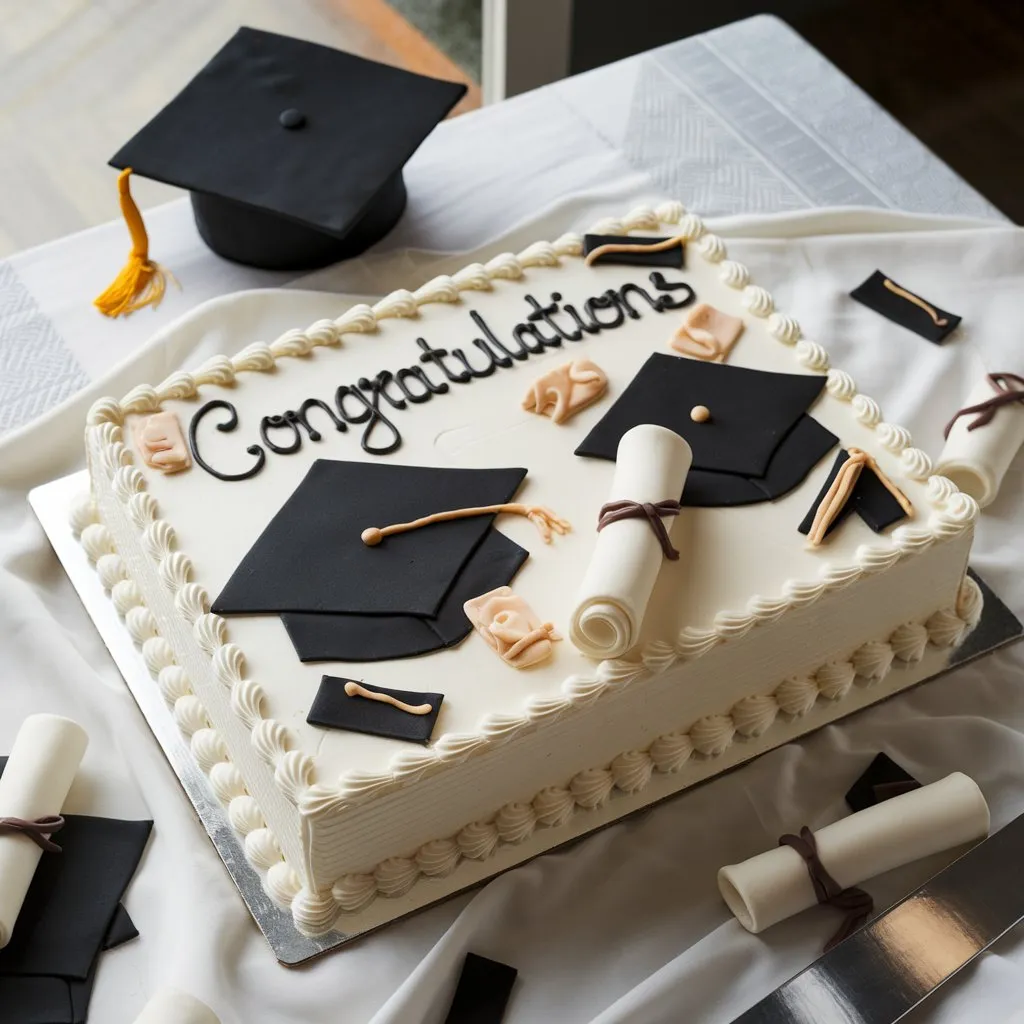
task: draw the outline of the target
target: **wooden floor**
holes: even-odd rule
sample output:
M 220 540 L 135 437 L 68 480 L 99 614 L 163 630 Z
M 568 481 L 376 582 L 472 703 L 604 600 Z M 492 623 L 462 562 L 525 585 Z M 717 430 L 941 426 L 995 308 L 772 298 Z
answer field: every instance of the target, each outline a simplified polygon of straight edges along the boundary
M 0 19 L 0 218 L 0 257 L 118 216 L 114 173 L 106 160 L 189 80 L 241 24 L 280 32 L 338 47 L 367 57 L 441 77 L 465 79 L 464 74 L 382 0 L 10 0 Z M 143 207 L 163 202 L 180 193 L 169 187 L 138 179 L 132 190 Z M 461 108 L 479 105 L 479 90 L 474 86 Z

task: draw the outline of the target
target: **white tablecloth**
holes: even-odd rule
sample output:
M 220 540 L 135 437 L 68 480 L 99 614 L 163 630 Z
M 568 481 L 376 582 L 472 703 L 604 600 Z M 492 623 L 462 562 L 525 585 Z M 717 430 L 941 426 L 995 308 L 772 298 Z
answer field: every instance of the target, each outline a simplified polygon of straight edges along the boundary
M 463 955 L 468 949 L 513 964 L 521 971 L 507 1020 L 515 1022 L 725 1022 L 813 959 L 835 922 L 830 911 L 815 909 L 756 938 L 732 922 L 713 885 L 716 868 L 772 845 L 781 832 L 825 823 L 843 813 L 842 793 L 880 748 L 925 782 L 962 769 L 981 784 L 999 826 L 1024 809 L 1024 652 L 1011 649 L 787 747 L 567 850 L 539 859 L 470 894 L 421 913 L 300 971 L 279 968 L 250 919 L 24 501 L 27 488 L 81 465 L 81 419 L 93 393 L 113 391 L 312 319 L 342 300 L 308 292 L 225 300 L 138 348 L 146 333 L 214 294 L 274 280 L 215 261 L 197 250 L 181 210 L 171 206 L 150 218 L 155 252 L 184 278 L 185 289 L 156 314 L 99 326 L 82 307 L 121 252 L 108 228 L 55 245 L 13 265 L 29 311 L 58 341 L 57 369 L 71 345 L 88 391 L 0 442 L 0 603 L 5 641 L 0 673 L 0 750 L 6 750 L 23 715 L 42 709 L 68 714 L 83 723 L 93 740 L 67 809 L 91 813 L 154 816 L 157 830 L 126 901 L 143 937 L 103 958 L 90 1019 L 107 1024 L 130 1022 L 157 986 L 176 985 L 206 1000 L 226 1024 L 270 1021 L 417 1024 L 442 1022 Z M 1018 371 L 1024 232 L 962 219 L 941 221 L 863 209 L 724 221 L 720 230 L 743 237 L 729 248 L 882 407 L 888 419 L 908 425 L 920 446 L 937 455 L 942 423 L 961 400 L 964 381 L 986 369 Z M 680 159 L 655 159 L 663 135 L 650 129 L 669 107 L 643 78 L 665 76 L 668 49 L 613 73 L 637 77 L 599 116 L 603 141 L 573 168 L 562 128 L 547 140 L 562 156 L 501 140 L 501 125 L 515 104 L 475 117 L 494 128 L 468 172 L 479 188 L 472 196 L 445 189 L 412 192 L 425 221 L 412 214 L 375 258 L 302 281 L 303 286 L 377 293 L 468 261 L 400 252 L 404 245 L 496 251 L 586 225 L 594 216 L 664 194 L 695 151 L 679 142 Z M 1011 934 L 913 1019 L 946 1022 L 1004 1021 L 1018 1008 L 1024 985 L 1024 945 Z M 1024 463 L 1019 459 L 980 524 L 973 563 L 1019 615 L 1024 614 L 1024 556 L 1017 526 L 1024 514 Z M 946 347 L 936 348 L 842 298 L 876 266 L 966 319 Z M 985 213 L 985 204 L 925 156 L 913 184 L 926 210 L 941 192 L 957 213 Z M 943 864 L 939 857 L 869 883 L 880 907 L 900 897 Z M 787 173 L 801 190 L 772 186 L 774 208 L 820 204 L 808 171 Z M 861 166 L 842 180 L 862 190 L 831 201 L 897 205 Z M 725 54 L 713 33 L 673 75 L 697 76 L 704 48 L 723 68 L 737 62 L 743 37 Z M 635 171 L 618 146 L 637 128 L 629 104 L 650 114 L 637 150 L 658 173 Z M 419 165 L 439 178 L 449 156 L 429 146 Z M 881 149 L 868 157 L 833 153 L 832 180 L 854 159 L 889 160 Z M 583 80 L 564 86 L 580 110 L 595 103 Z M 538 121 L 564 125 L 550 105 L 537 105 Z M 681 192 L 685 200 L 709 185 L 697 176 Z M 596 129 L 581 115 L 576 141 Z

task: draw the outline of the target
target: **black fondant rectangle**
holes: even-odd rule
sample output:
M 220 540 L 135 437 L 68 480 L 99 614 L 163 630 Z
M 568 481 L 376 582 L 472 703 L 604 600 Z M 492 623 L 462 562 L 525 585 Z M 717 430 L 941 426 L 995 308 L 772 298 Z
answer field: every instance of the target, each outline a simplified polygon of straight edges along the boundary
M 845 798 L 847 804 L 854 813 L 874 805 L 898 793 L 894 791 L 894 787 L 898 787 L 904 792 L 920 786 L 916 779 L 884 753 L 879 753 L 846 793 Z
M 941 343 L 961 323 L 961 317 L 943 310 L 895 282 L 877 269 L 860 285 L 850 293 L 851 298 L 885 317 L 936 344 Z M 926 309 L 886 287 L 885 281 L 909 293 L 933 310 L 937 319 L 946 323 L 937 323 Z
M 455 993 L 444 1024 L 501 1024 L 518 972 L 515 968 L 468 951 L 466 956 Z
M 359 680 L 353 680 L 370 691 L 387 694 L 413 706 L 429 703 L 433 709 L 425 715 L 414 715 L 382 702 L 359 696 L 348 696 L 345 691 L 346 678 L 324 675 L 307 717 L 307 722 L 312 725 L 358 732 L 393 739 L 425 744 L 430 740 L 445 695 L 438 693 L 408 691 L 377 686 Z
M 685 245 L 681 242 L 667 249 L 648 253 L 632 252 L 609 253 L 598 256 L 593 264 L 612 264 L 636 266 L 682 268 L 685 266 Z M 668 237 L 625 236 L 584 234 L 584 256 L 601 246 L 608 244 L 624 244 L 648 246 L 667 241 Z

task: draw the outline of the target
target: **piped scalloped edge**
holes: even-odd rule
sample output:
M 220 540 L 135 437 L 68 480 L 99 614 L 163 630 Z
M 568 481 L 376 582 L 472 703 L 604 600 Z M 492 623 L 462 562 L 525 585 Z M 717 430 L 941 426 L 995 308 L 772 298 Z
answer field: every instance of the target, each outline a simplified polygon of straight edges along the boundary
M 582 237 L 568 232 L 553 243 L 537 242 L 517 254 L 502 253 L 483 264 L 474 262 L 453 275 L 439 275 L 413 292 L 397 289 L 373 305 L 356 305 L 335 320 L 320 320 L 305 330 L 290 330 L 269 344 L 253 343 L 231 358 L 216 355 L 192 373 L 176 372 L 156 387 L 141 384 L 121 399 L 101 398 L 89 409 L 86 432 L 98 436 L 100 465 L 143 536 L 144 546 L 157 562 L 160 579 L 175 592 L 181 614 L 197 611 L 192 626 L 197 642 L 211 658 L 219 680 L 231 689 L 236 714 L 253 717 L 252 741 L 261 757 L 273 768 L 276 784 L 290 801 L 315 814 L 332 808 L 359 803 L 405 784 L 411 777 L 465 758 L 583 703 L 652 671 L 663 671 L 677 660 L 697 658 L 721 642 L 741 636 L 759 622 L 775 620 L 791 607 L 801 607 L 865 574 L 887 568 L 900 558 L 969 528 L 978 514 L 977 504 L 945 478 L 932 476 L 932 462 L 925 452 L 913 447 L 909 431 L 883 421 L 877 402 L 859 393 L 850 375 L 830 367 L 826 350 L 803 336 L 797 321 L 776 311 L 770 293 L 751 283 L 746 266 L 727 259 L 726 245 L 678 202 L 667 202 L 654 209 L 639 206 L 620 220 L 606 218 L 591 227 L 593 233 L 624 234 L 673 224 L 707 263 L 719 264 L 722 281 L 743 292 L 743 305 L 752 315 L 766 319 L 769 334 L 793 350 L 796 361 L 811 372 L 828 374 L 827 391 L 834 399 L 852 402 L 857 420 L 878 433 L 881 446 L 901 458 L 901 467 L 913 480 L 928 480 L 933 513 L 927 528 L 905 526 L 894 531 L 888 544 L 861 545 L 855 566 L 825 566 L 820 581 L 788 581 L 780 598 L 752 597 L 745 612 L 720 611 L 711 630 L 683 630 L 674 643 L 650 642 L 641 652 L 641 662 L 602 662 L 591 677 L 572 676 L 562 684 L 562 698 L 532 698 L 523 716 L 493 715 L 484 718 L 477 734 L 445 734 L 411 764 L 398 754 L 386 773 L 348 773 L 329 786 L 313 784 L 314 760 L 293 748 L 294 738 L 283 724 L 262 717 L 260 686 L 242 675 L 244 656 L 228 639 L 225 620 L 209 612 L 206 592 L 191 580 L 191 561 L 174 547 L 174 529 L 158 518 L 157 507 L 123 440 L 121 428 L 127 415 L 156 412 L 166 400 L 195 398 L 203 385 L 232 386 L 240 373 L 272 371 L 279 358 L 302 358 L 318 347 L 339 345 L 345 333 L 374 333 L 380 319 L 417 316 L 421 305 L 458 302 L 462 291 L 492 290 L 494 280 L 519 279 L 529 267 L 558 267 L 562 258 L 582 255 Z M 297 875 L 278 870 L 268 891 L 278 903 L 294 902 L 300 885 Z M 308 894 L 303 904 L 308 929 L 318 927 L 329 911 L 322 898 Z
M 394 897 L 406 894 L 421 877 L 446 877 L 465 858 L 484 861 L 501 846 L 523 843 L 539 827 L 565 826 L 576 812 L 600 807 L 618 793 L 629 794 L 644 790 L 655 773 L 679 772 L 694 752 L 706 758 L 722 756 L 737 737 L 760 737 L 769 730 L 780 713 L 794 718 L 806 715 L 819 700 L 835 702 L 845 699 L 859 679 L 865 686 L 877 683 L 898 665 L 910 665 L 922 659 L 928 646 L 949 650 L 959 645 L 980 619 L 984 596 L 973 579 L 965 575 L 954 606 L 934 613 L 922 622 L 900 624 L 886 640 L 865 642 L 845 660 L 827 662 L 809 676 L 786 678 L 770 692 L 743 697 L 724 713 L 707 715 L 681 729 L 659 736 L 646 750 L 624 750 L 607 764 L 577 772 L 565 786 L 546 786 L 529 801 L 504 804 L 490 818 L 469 823 L 452 836 L 428 841 L 410 856 L 388 857 L 368 873 L 342 875 L 327 892 L 313 893 L 302 889 L 293 908 L 304 929 L 330 930 L 340 915 L 360 911 L 377 897 Z

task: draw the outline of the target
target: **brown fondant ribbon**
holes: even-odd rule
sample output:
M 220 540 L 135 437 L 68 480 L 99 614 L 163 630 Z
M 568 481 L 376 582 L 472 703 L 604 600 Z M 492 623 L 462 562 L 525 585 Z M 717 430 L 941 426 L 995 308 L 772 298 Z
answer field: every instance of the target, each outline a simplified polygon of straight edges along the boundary
M 599 532 L 612 523 L 631 518 L 646 519 L 658 540 L 665 558 L 678 561 L 679 553 L 672 544 L 662 518 L 678 516 L 681 510 L 681 504 L 675 500 L 665 500 L 655 503 L 646 502 L 642 503 L 626 499 L 604 504 L 601 509 L 597 528 Z
M 19 833 L 25 835 L 41 849 L 45 852 L 58 853 L 62 852 L 62 847 L 51 841 L 50 836 L 64 828 L 65 820 L 61 815 L 46 816 L 33 821 L 15 817 L 0 817 L 0 834 Z
M 1001 407 L 1015 403 L 1024 403 L 1024 378 L 1014 373 L 994 373 L 986 376 L 996 393 L 991 398 L 975 405 L 960 409 L 947 424 L 944 430 L 944 438 L 948 437 L 953 426 L 961 416 L 977 414 L 975 419 L 966 427 L 969 432 L 989 423 Z M 1013 388 L 1010 383 L 1019 385 Z
M 823 948 L 827 952 L 862 926 L 870 915 L 874 907 L 873 898 L 865 891 L 854 886 L 843 890 L 824 867 L 819 858 L 814 833 L 805 825 L 799 835 L 787 834 L 780 837 L 779 846 L 789 846 L 797 852 L 805 862 L 818 903 L 831 906 L 845 912 L 845 918 L 837 930 Z

